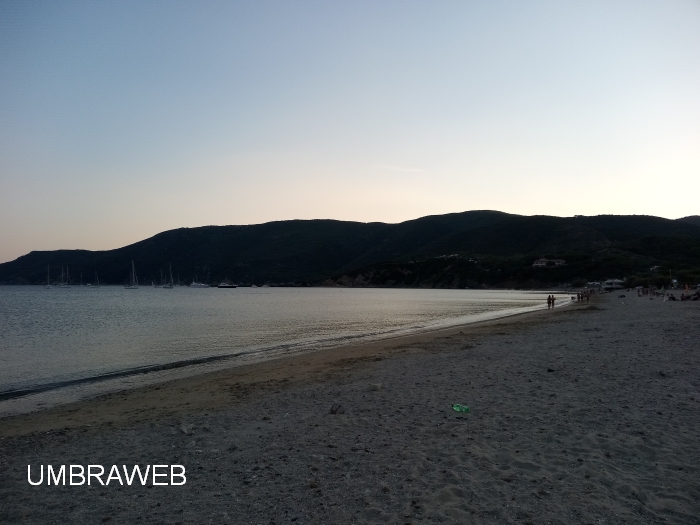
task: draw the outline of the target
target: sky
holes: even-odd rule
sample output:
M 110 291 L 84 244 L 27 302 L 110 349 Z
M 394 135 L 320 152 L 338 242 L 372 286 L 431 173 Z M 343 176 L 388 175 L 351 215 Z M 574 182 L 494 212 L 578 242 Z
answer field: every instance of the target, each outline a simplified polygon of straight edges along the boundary
M 700 214 L 700 3 L 696 0 L 468 1 L 348 1 L 57 1 L 0 1 L 0 263 L 35 250 L 117 248 L 174 228 L 320 218 L 360 221 L 399 222 L 427 215 L 483 209 L 528 215 L 646 214 L 672 218 Z

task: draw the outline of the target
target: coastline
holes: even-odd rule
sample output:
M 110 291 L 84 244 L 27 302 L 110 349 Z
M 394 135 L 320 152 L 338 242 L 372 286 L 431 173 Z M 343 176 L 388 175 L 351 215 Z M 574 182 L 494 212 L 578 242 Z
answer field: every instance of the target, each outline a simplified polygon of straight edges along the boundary
M 115 391 L 57 405 L 35 411 L 0 417 L 0 437 L 19 435 L 29 432 L 44 432 L 59 428 L 63 429 L 95 424 L 122 421 L 134 422 L 152 418 L 152 414 L 131 415 L 127 418 L 123 414 L 132 412 L 131 406 L 143 406 L 147 411 L 158 410 L 158 418 L 167 415 L 185 413 L 199 409 L 225 406 L 227 398 L 215 396 L 214 406 L 209 399 L 204 405 L 193 401 L 183 401 L 197 392 L 197 398 L 211 388 L 225 389 L 227 385 L 234 383 L 253 385 L 263 381 L 296 382 L 305 380 L 347 361 L 351 362 L 393 355 L 407 345 L 428 344 L 436 338 L 449 337 L 459 334 L 466 336 L 482 336 L 512 323 L 529 323 L 545 321 L 538 316 L 551 314 L 566 309 L 585 308 L 590 305 L 573 303 L 558 305 L 554 311 L 543 309 L 510 313 L 493 318 L 398 335 L 393 335 L 366 342 L 359 342 L 304 351 L 283 356 L 272 355 L 248 364 L 236 364 L 212 371 L 198 371 L 173 379 L 168 379 L 133 388 L 120 388 Z
M 140 518 L 176 523 L 416 523 L 436 521 L 466 523 L 613 523 L 632 522 L 692 524 L 700 513 L 699 453 L 697 446 L 700 406 L 700 309 L 698 303 L 668 303 L 623 293 L 595 297 L 591 303 L 371 344 L 295 356 L 194 377 L 2 420 L 0 446 L 0 498 L 10 503 L 0 511 L 0 521 L 132 522 Z M 151 464 L 155 462 L 185 464 L 189 481 L 183 487 L 29 487 L 26 478 L 27 464 Z M 451 410 L 452 402 L 472 407 L 468 415 Z M 343 413 L 329 414 L 335 404 L 343 405 Z
M 174 380 L 271 360 L 321 351 L 332 351 L 338 348 L 348 348 L 370 343 L 377 343 L 403 337 L 496 320 L 544 309 L 544 305 L 524 306 L 472 314 L 463 317 L 433 322 L 424 325 L 404 326 L 377 332 L 338 336 L 304 342 L 294 341 L 275 344 L 271 346 L 237 351 L 233 353 L 195 356 L 182 360 L 144 365 L 133 368 L 117 369 L 95 375 L 89 375 L 66 380 L 27 385 L 17 389 L 0 391 L 0 420 L 7 417 L 91 399 L 107 394 L 170 382 Z M 569 306 L 569 300 L 563 301 L 556 308 Z M 563 292 L 553 292 L 562 296 Z

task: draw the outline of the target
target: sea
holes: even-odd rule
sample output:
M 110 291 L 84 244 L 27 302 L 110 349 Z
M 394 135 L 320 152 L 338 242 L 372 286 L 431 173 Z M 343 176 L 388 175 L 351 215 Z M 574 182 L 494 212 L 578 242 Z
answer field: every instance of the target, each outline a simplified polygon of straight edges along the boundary
M 303 352 L 433 330 L 546 308 L 546 295 L 554 292 L 526 291 L 343 288 L 259 288 L 241 287 L 233 289 L 175 287 L 171 289 L 144 287 L 132 290 L 117 286 L 54 288 L 35 286 L 0 286 L 0 417 L 35 410 L 111 392 L 299 352 Z M 570 296 L 558 293 L 559 304 L 567 304 Z

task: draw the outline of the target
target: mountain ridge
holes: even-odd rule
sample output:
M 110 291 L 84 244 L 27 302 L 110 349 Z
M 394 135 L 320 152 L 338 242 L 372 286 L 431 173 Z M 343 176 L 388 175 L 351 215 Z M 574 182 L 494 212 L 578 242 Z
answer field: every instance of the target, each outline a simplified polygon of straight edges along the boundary
M 541 215 L 525 216 L 490 210 L 475 210 L 464 212 L 427 216 L 395 224 L 376 222 L 366 223 L 328 219 L 277 221 L 253 225 L 208 226 L 168 230 L 124 247 L 101 251 L 75 250 L 33 251 L 14 260 L 0 265 L 0 284 L 39 284 L 45 282 L 47 265 L 51 266 L 54 278 L 58 275 L 60 266 L 70 266 L 74 283 L 79 272 L 90 279 L 96 269 L 103 283 L 121 284 L 128 279 L 130 261 L 134 259 L 141 282 L 160 281 L 160 270 L 167 271 L 169 262 L 173 264 L 173 273 L 188 281 L 196 276 L 207 282 L 231 281 L 235 282 L 276 283 L 303 282 L 315 284 L 377 264 L 399 263 L 454 254 L 488 257 L 528 260 L 547 255 L 558 256 L 621 257 L 639 262 L 637 270 L 650 263 L 685 265 L 690 270 L 700 264 L 700 226 L 691 217 L 674 220 L 645 215 L 622 216 L 614 215 L 559 217 Z
M 700 215 L 695 215 L 691 216 L 688 216 L 677 219 L 679 221 L 680 221 L 695 225 L 700 226 Z

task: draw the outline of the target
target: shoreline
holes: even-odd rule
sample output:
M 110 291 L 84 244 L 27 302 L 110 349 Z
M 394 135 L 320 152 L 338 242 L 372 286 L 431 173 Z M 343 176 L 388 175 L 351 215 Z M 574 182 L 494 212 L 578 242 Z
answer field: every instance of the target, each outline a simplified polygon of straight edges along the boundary
M 0 522 L 132 523 L 140 520 L 169 523 L 273 523 L 280 525 L 355 523 L 609 523 L 660 523 L 695 524 L 700 513 L 700 452 L 697 445 L 700 412 L 700 306 L 695 302 L 668 302 L 621 293 L 595 297 L 591 303 L 397 339 L 389 343 L 355 345 L 336 351 L 321 351 L 193 377 L 3 420 L 0 429 L 0 490 Z M 188 483 L 178 487 L 109 485 L 97 487 L 29 486 L 26 466 L 50 465 L 183 465 Z M 471 407 L 469 414 L 452 410 L 454 402 Z
M 127 398 L 124 402 L 138 402 L 134 398 L 146 397 L 159 390 L 174 391 L 184 385 L 197 388 L 199 384 L 210 380 L 227 381 L 244 376 L 246 382 L 256 383 L 255 376 L 267 377 L 273 370 L 287 366 L 302 368 L 302 373 L 306 373 L 304 365 L 314 367 L 332 366 L 336 360 L 364 359 L 369 353 L 373 356 L 391 355 L 397 346 L 428 343 L 435 338 L 449 337 L 457 333 L 464 335 L 484 335 L 497 326 L 502 327 L 505 321 L 521 319 L 531 322 L 538 320 L 539 316 L 568 310 L 585 308 L 592 305 L 572 302 L 558 305 L 551 311 L 545 307 L 523 312 L 510 313 L 492 318 L 443 327 L 431 328 L 406 334 L 392 335 L 374 340 L 353 342 L 349 344 L 306 350 L 285 355 L 275 355 L 248 363 L 237 363 L 212 371 L 198 371 L 181 377 L 166 379 L 141 386 L 120 389 L 23 413 L 1 416 L 0 437 L 23 434 L 16 420 L 20 419 L 27 422 L 32 431 L 48 431 L 61 426 L 65 415 L 80 411 L 84 405 L 98 412 L 100 403 L 117 398 Z M 85 424 L 88 419 L 72 417 L 64 428 L 71 428 Z M 236 355 L 216 357 L 211 361 L 223 361 L 235 359 Z M 175 408 L 181 401 L 174 401 L 169 408 L 174 413 L 182 412 Z M 36 426 L 29 421 L 36 419 L 47 421 Z M 162 410 L 168 411 L 167 404 L 157 406 Z M 120 410 L 110 404 L 110 410 Z M 51 390 L 36 392 L 49 394 Z M 82 383 L 82 379 L 75 382 Z
M 305 345 L 301 343 L 283 343 L 267 348 L 249 350 L 231 354 L 195 357 L 181 361 L 141 366 L 136 368 L 119 370 L 102 374 L 4 391 L 0 391 L 0 404 L 16 401 L 23 402 L 31 408 L 18 409 L 14 414 L 8 410 L 0 413 L 0 421 L 8 417 L 53 408 L 65 404 L 84 401 L 107 394 L 130 390 L 200 375 L 292 356 L 352 347 L 359 345 L 377 343 L 420 334 L 426 334 L 451 328 L 467 326 L 545 310 L 542 305 L 499 310 L 468 316 L 470 320 L 452 319 L 428 326 L 398 328 L 378 334 L 358 334 L 347 337 L 348 341 L 339 344 L 326 340 L 318 341 Z M 133 378 L 138 378 L 142 380 L 139 385 L 130 387 L 124 382 L 118 384 L 119 380 L 127 381 Z M 53 393 L 62 396 L 63 400 L 55 402 L 43 401 Z M 75 387 L 95 387 L 92 393 L 76 392 Z M 572 303 L 563 299 L 555 308 L 569 307 Z M 39 398 L 35 403 L 25 401 L 32 396 Z M 107 386 L 103 391 L 98 390 L 98 385 Z M 44 408 L 47 402 L 49 406 Z

